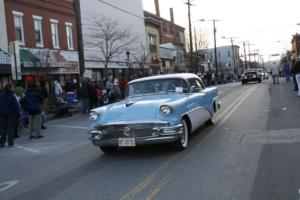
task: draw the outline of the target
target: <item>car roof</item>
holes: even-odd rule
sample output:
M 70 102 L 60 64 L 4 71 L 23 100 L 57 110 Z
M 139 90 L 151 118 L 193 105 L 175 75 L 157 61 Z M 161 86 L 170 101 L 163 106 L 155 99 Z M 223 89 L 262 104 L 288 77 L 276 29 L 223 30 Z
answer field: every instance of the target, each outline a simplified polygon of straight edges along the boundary
M 175 74 L 171 74 L 159 75 L 152 76 L 136 79 L 132 81 L 129 82 L 129 84 L 132 83 L 144 81 L 156 80 L 161 79 L 179 78 L 181 79 L 198 78 L 200 78 L 196 75 L 191 73 L 179 73 Z

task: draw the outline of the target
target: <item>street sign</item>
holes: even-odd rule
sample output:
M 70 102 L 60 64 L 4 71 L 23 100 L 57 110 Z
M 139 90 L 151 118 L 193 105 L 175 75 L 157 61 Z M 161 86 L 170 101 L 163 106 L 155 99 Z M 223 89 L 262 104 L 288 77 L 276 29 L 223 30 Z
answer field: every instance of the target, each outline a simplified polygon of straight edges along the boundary
M 19 42 L 17 41 L 12 41 L 11 43 L 10 41 L 9 50 L 10 57 L 11 69 L 12 79 L 15 80 L 22 80 L 21 66 L 20 59 L 20 53 Z

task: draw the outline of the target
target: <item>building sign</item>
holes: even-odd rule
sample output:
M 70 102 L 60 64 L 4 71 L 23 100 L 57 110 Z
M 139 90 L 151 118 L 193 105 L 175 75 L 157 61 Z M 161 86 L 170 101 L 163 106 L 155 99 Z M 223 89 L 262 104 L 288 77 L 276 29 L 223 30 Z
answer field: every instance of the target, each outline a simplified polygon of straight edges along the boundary
M 20 59 L 20 53 L 19 42 L 17 41 L 14 41 L 10 42 L 9 50 L 10 56 L 11 69 L 12 79 L 15 80 L 21 80 L 22 78 L 21 68 Z

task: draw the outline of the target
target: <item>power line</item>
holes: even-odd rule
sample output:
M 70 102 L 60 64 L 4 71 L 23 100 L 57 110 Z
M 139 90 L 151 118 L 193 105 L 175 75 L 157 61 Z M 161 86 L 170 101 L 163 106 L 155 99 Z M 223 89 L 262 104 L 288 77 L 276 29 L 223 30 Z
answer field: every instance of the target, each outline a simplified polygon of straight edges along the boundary
M 247 34 L 256 33 L 267 32 L 277 30 L 283 30 L 285 28 L 292 28 L 296 26 L 294 25 L 287 25 L 285 26 L 277 27 L 273 27 L 262 29 L 250 30 L 241 32 L 231 33 L 232 34 Z
M 116 6 L 102 0 L 97 0 L 97 1 L 107 5 L 118 10 L 130 15 L 140 19 L 144 20 L 144 17 L 142 17 L 128 11 Z

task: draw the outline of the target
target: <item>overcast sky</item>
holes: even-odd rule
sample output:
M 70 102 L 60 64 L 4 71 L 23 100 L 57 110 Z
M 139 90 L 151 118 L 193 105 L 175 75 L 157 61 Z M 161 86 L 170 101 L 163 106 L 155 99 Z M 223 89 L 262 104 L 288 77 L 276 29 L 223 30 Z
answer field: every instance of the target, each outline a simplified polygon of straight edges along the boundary
M 250 49 L 259 49 L 260 53 L 264 55 L 265 60 L 269 58 L 269 55 L 284 52 L 286 48 L 290 50 L 291 46 L 290 42 L 293 34 L 297 32 L 300 33 L 300 26 L 296 26 L 300 21 L 300 0 L 214 0 L 191 0 L 194 5 L 191 10 L 193 26 L 196 26 L 196 29 L 202 29 L 208 36 L 209 44 L 211 48 L 213 45 L 213 29 L 212 22 L 208 21 L 204 22 L 197 22 L 198 19 L 216 19 L 221 20 L 216 24 L 217 30 L 217 46 L 230 45 L 230 41 L 222 39 L 223 36 L 230 37 L 238 37 L 235 44 L 242 46 L 241 41 L 249 41 L 253 44 Z M 167 19 L 170 19 L 169 8 L 174 7 L 175 22 L 187 28 L 187 7 L 184 3 L 188 0 L 160 0 L 160 6 L 161 16 Z M 145 10 L 155 13 L 154 0 L 143 0 L 144 11 Z M 188 28 L 185 32 L 188 33 Z

